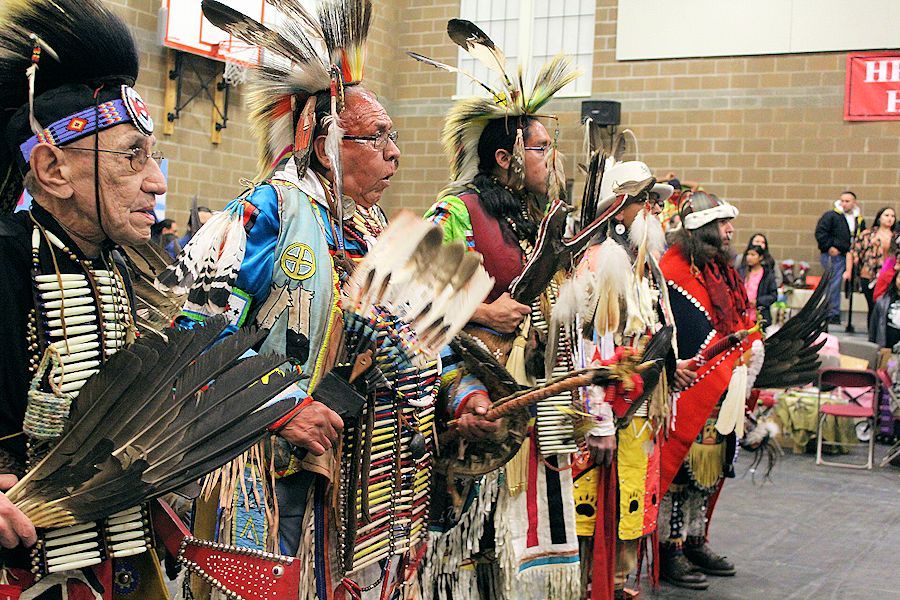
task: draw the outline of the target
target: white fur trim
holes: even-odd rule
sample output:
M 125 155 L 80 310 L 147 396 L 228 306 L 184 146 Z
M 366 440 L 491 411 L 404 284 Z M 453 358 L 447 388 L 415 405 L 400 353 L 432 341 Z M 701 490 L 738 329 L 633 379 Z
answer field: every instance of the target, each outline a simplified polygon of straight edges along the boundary
M 738 208 L 724 201 L 720 205 L 703 210 L 690 213 L 683 218 L 684 226 L 689 230 L 695 230 L 710 222 L 720 219 L 729 219 L 736 218 L 739 214 Z

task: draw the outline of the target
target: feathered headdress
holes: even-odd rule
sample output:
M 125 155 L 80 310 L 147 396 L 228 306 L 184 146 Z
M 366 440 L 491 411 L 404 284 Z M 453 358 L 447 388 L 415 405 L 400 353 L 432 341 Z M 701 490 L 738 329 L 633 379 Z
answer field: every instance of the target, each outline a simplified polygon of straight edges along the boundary
M 537 112 L 563 87 L 577 78 L 580 73 L 574 69 L 571 60 L 566 56 L 558 55 L 542 66 L 530 91 L 525 90 L 523 69 L 520 64 L 517 76 L 511 78 L 507 71 L 505 55 L 485 32 L 469 21 L 460 19 L 453 19 L 448 22 L 447 32 L 451 39 L 491 71 L 500 75 L 501 86 L 497 88 L 477 79 L 472 75 L 462 70 L 413 52 L 407 52 L 412 58 L 448 72 L 461 73 L 476 82 L 491 95 L 486 98 L 478 97 L 468 98 L 457 101 L 448 113 L 442 136 L 443 145 L 451 164 L 451 180 L 458 182 L 468 182 L 477 174 L 478 166 L 477 146 L 482 133 L 488 122 L 497 118 L 523 116 L 542 116 Z
M 202 0 L 203 13 L 213 24 L 245 42 L 265 49 L 261 63 L 255 68 L 249 96 L 251 119 L 260 136 L 260 169 L 265 174 L 286 151 L 293 150 L 301 179 L 309 163 L 309 155 L 316 128 L 328 124 L 339 125 L 338 115 L 343 109 L 344 87 L 362 82 L 366 52 L 365 44 L 371 20 L 372 5 L 370 0 L 318 0 L 315 15 L 309 11 L 301 0 L 266 0 L 284 14 L 278 25 L 271 28 L 214 0 Z M 329 126 L 329 148 L 337 149 L 341 133 L 338 127 Z M 333 164 L 340 165 L 339 156 L 330 156 Z M 340 185 L 340 178 L 336 177 L 335 185 Z
M 6 0 L 0 9 L 0 133 L 4 138 L 0 148 L 0 212 L 10 212 L 21 194 L 32 148 L 41 143 L 62 146 L 106 128 L 130 123 L 148 136 L 153 130 L 153 124 L 146 105 L 132 87 L 138 75 L 139 61 L 136 45 L 126 24 L 97 0 Z

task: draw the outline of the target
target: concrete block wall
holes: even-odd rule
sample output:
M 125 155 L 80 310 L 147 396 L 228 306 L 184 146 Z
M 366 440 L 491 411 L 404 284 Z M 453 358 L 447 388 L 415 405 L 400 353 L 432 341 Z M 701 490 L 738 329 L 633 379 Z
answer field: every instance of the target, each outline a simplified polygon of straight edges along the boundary
M 111 8 L 125 19 L 132 28 L 140 51 L 141 71 L 136 87 L 149 105 L 156 124 L 158 147 L 169 160 L 169 188 L 167 200 L 167 217 L 175 219 L 184 231 L 192 196 L 197 195 L 199 203 L 218 210 L 241 191 L 240 179 L 255 177 L 257 170 L 258 142 L 249 122 L 249 112 L 245 105 L 246 88 L 239 86 L 231 90 L 228 124 L 218 145 L 210 142 L 211 101 L 202 93 L 187 106 L 176 122 L 174 134 L 167 136 L 161 133 L 166 116 L 162 107 L 167 76 L 167 49 L 161 46 L 157 29 L 158 11 L 160 4 L 158 0 L 106 0 Z M 367 76 L 373 90 L 390 102 L 388 92 L 399 50 L 391 41 L 395 39 L 394 29 L 398 23 L 399 3 L 385 3 L 376 9 L 371 27 Z M 197 74 L 205 79 L 214 72 L 222 72 L 222 63 L 188 55 L 185 70 L 183 95 L 185 99 L 198 90 Z
M 640 157 L 660 176 L 674 170 L 682 179 L 699 180 L 705 188 L 736 204 L 742 213 L 735 223 L 738 234 L 736 244 L 742 248 L 751 234 L 760 230 L 768 234 L 775 256 L 819 263 L 812 233 L 817 219 L 846 188 L 854 190 L 869 221 L 880 206 L 900 204 L 900 122 L 847 123 L 843 121 L 844 84 L 846 53 L 838 53 L 617 62 L 615 58 L 616 0 L 597 0 L 592 97 L 622 102 L 622 124 L 636 131 Z M 455 76 L 418 64 L 398 65 L 394 119 L 402 131 L 403 164 L 384 203 L 387 207 L 402 206 L 424 211 L 446 180 L 446 161 L 440 150 L 439 129 L 455 89 Z M 454 65 L 457 51 L 445 35 L 445 21 L 458 15 L 459 3 L 448 1 L 406 11 L 400 45 Z M 585 98 L 560 98 L 545 109 L 560 116 L 562 150 L 567 154 L 567 172 L 576 179 L 575 194 L 581 194 L 575 165 L 581 149 L 580 104 Z M 676 44 L 679 36 L 692 35 L 688 27 L 669 22 L 662 29 Z
M 845 53 L 616 62 L 615 58 L 616 0 L 597 0 L 592 98 L 622 101 L 622 122 L 638 135 L 640 156 L 659 176 L 672 171 L 735 203 L 743 213 L 735 223 L 741 248 L 754 231 L 767 232 L 776 257 L 818 262 L 812 232 L 817 218 L 846 187 L 856 191 L 869 221 L 879 207 L 896 203 L 900 183 L 900 122 L 844 123 L 843 118 Z M 447 163 L 440 146 L 440 129 L 455 90 L 455 76 L 412 61 L 403 52 L 411 49 L 454 65 L 458 53 L 445 34 L 446 21 L 459 13 L 459 0 L 383 0 L 375 3 L 366 80 L 387 107 L 401 136 L 401 166 L 382 202 L 389 213 L 401 207 L 424 211 L 447 180 Z M 160 136 L 160 148 L 171 158 L 169 215 L 184 223 L 192 194 L 197 194 L 201 202 L 219 208 L 240 190 L 238 180 L 256 173 L 256 140 L 249 126 L 241 87 L 232 94 L 229 123 L 219 146 L 209 143 L 210 100 L 200 97 L 182 114 L 173 136 Z M 141 48 L 142 72 L 138 85 L 159 124 L 164 119 L 165 51 L 157 42 L 157 0 L 107 0 L 133 26 Z M 559 98 L 546 108 L 559 116 L 562 149 L 567 156 L 567 170 L 576 180 L 576 195 L 581 193 L 575 164 L 581 150 L 580 105 L 585 98 Z M 677 43 L 680 36 L 692 35 L 688 27 L 669 22 L 659 27 Z M 208 61 L 196 61 L 200 71 L 222 67 Z

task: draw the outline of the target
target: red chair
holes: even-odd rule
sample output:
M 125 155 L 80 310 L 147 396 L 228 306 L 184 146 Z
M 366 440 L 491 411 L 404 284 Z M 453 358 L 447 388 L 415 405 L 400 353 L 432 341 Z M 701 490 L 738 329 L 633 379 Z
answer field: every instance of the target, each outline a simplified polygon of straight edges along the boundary
M 874 461 L 874 448 L 879 406 L 880 380 L 876 372 L 872 370 L 861 370 L 834 368 L 826 368 L 821 371 L 819 377 L 817 443 L 816 464 L 850 468 L 860 468 L 871 469 Z M 822 430 L 825 419 L 829 415 L 836 419 L 841 418 L 863 419 L 868 424 L 870 433 L 868 444 L 868 458 L 865 464 L 851 464 L 822 460 L 822 444 L 841 445 L 833 442 L 823 442 Z M 821 399 L 822 391 L 829 391 L 835 388 L 842 388 L 849 401 L 847 404 L 822 404 Z M 854 388 L 855 395 L 849 394 L 845 388 Z

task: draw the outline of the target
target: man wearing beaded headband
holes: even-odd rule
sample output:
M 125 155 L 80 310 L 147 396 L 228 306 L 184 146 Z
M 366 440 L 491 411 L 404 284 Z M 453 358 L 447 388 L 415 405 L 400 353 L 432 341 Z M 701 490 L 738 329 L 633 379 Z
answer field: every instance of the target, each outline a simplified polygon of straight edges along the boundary
M 748 382 L 755 374 L 748 375 L 743 355 L 753 341 L 753 350 L 748 356 L 759 356 L 763 347 L 754 334 L 741 343 L 728 346 L 705 364 L 697 364 L 697 357 L 707 350 L 711 353 L 730 335 L 750 328 L 753 324 L 747 318 L 748 301 L 741 279 L 733 267 L 729 249 L 734 230 L 731 220 L 739 214 L 736 208 L 712 194 L 694 192 L 681 201 L 680 216 L 683 227 L 675 232 L 674 243 L 662 258 L 660 266 L 666 278 L 677 328 L 677 346 L 681 377 L 673 397 L 673 423 L 661 456 L 661 493 L 665 493 L 660 508 L 660 574 L 664 580 L 677 586 L 695 589 L 707 589 L 706 574 L 723 576 L 734 575 L 734 564 L 712 551 L 707 543 L 708 520 L 723 479 L 733 467 L 735 431 L 742 432 Z
M 117 245 L 146 243 L 154 220 L 155 195 L 167 190 L 154 150 L 153 123 L 146 106 L 132 86 L 138 75 L 138 52 L 125 24 L 95 0 L 31 0 L 5 4 L 0 15 L 0 206 L 0 251 L 6 260 L 0 270 L 0 305 L 5 310 L 0 330 L 0 342 L 6 353 L 0 372 L 3 400 L 0 404 L 0 471 L 20 476 L 45 454 L 59 435 L 68 410 L 40 403 L 74 395 L 111 355 L 134 339 L 131 284 Z M 102 562 L 98 544 L 82 534 L 78 548 L 62 549 L 58 558 L 38 558 L 32 571 L 16 575 L 10 589 L 27 589 L 36 576 L 42 577 L 25 595 L 72 593 L 111 599 L 114 588 L 111 561 Z M 7 548 L 34 543 L 34 532 L 3 496 L 0 500 L 0 541 Z M 30 210 L 9 216 L 25 186 L 35 199 Z M 117 573 L 129 569 L 127 551 L 110 546 Z M 40 358 L 52 349 L 59 364 L 46 379 Z M 13 557 L 3 563 L 14 568 L 18 561 Z M 163 590 L 143 588 L 151 596 Z

